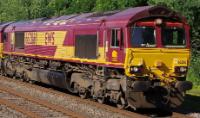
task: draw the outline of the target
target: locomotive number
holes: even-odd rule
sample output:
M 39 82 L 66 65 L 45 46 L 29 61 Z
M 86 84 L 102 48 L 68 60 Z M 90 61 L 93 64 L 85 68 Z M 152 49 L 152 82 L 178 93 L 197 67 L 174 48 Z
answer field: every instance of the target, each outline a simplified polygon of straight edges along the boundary
M 25 35 L 25 44 L 30 45 L 35 45 L 36 43 L 37 37 L 37 33 L 35 32 L 26 32 Z
M 179 64 L 187 64 L 187 61 L 183 60 L 179 60 L 178 63 Z
M 45 35 L 45 45 L 49 46 L 53 46 L 54 45 L 55 37 L 54 38 L 55 33 L 53 32 L 46 32 Z

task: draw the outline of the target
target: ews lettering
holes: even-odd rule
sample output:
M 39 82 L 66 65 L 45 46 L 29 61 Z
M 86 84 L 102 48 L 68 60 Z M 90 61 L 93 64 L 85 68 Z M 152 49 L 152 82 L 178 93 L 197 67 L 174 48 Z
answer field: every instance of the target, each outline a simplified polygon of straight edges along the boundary
M 45 45 L 49 46 L 53 46 L 54 45 L 55 37 L 54 38 L 55 32 L 46 32 L 45 35 Z

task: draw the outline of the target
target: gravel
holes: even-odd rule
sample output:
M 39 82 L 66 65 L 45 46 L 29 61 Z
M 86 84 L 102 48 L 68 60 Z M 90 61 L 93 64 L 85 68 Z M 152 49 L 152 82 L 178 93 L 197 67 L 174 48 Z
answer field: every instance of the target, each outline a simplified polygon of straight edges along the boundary
M 24 106 L 22 107 L 28 111 L 33 112 L 31 111 L 37 112 L 37 114 L 45 118 L 50 117 L 60 117 L 64 116 L 64 114 L 54 111 L 52 111 L 52 110 L 45 107 L 37 104 L 35 103 L 20 97 L 13 95 L 10 94 L 6 92 L 0 91 L 0 98 L 3 99 L 4 99 L 12 103 L 17 105 L 18 106 Z M 69 117 L 64 117 L 67 118 Z
M 193 118 L 200 118 L 200 113 L 190 113 L 189 116 Z
M 26 116 L 21 113 L 17 112 L 16 111 L 9 108 L 3 105 L 0 105 L 0 118 L 5 118 L 6 115 L 6 118 L 28 118 Z
M 0 80 L 1 81 L 0 84 L 1 85 L 9 87 L 22 93 L 30 95 L 39 99 L 46 100 L 51 103 L 55 104 L 60 105 L 75 112 L 82 114 L 87 117 L 90 118 L 127 118 L 127 117 L 118 113 L 114 113 L 110 111 L 108 111 L 104 109 L 99 108 L 95 106 L 93 106 L 89 104 L 83 103 L 79 103 L 81 102 L 74 99 L 71 98 L 73 97 L 68 97 L 67 95 L 63 97 L 64 96 L 59 96 L 59 97 L 53 94 L 49 93 L 41 92 L 43 91 L 32 88 L 26 88 L 28 87 L 24 85 L 20 85 L 14 82 L 9 82 L 4 80 Z

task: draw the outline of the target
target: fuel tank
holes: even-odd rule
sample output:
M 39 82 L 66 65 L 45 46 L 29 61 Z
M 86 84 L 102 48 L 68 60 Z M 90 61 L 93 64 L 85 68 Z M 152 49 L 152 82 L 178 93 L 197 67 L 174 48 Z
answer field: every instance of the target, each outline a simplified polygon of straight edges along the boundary
M 48 85 L 52 85 L 60 88 L 68 89 L 69 86 L 68 85 L 69 83 L 66 76 L 66 73 L 65 73 L 61 71 L 47 70 L 37 68 L 33 68 L 35 69 L 31 69 L 33 70 L 28 72 L 29 73 L 28 75 L 31 80 L 33 80 L 44 83 Z

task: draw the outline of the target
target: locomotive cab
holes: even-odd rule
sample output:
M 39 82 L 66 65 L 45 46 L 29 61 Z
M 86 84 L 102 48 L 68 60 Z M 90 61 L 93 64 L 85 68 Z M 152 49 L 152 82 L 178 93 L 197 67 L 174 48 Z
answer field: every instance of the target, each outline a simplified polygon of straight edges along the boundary
M 179 106 L 183 101 L 176 96 L 171 95 L 177 92 L 181 97 L 185 91 L 192 88 L 192 83 L 187 81 L 186 80 L 187 73 L 188 69 L 190 56 L 189 31 L 189 26 L 181 22 L 176 21 L 163 18 L 156 18 L 154 19 L 138 21 L 133 24 L 129 27 L 129 47 L 126 53 L 126 60 L 125 64 L 126 74 L 129 76 L 128 83 L 130 83 L 130 91 L 136 91 L 135 93 L 144 92 L 141 94 L 147 97 L 145 98 L 139 98 L 140 104 L 138 104 L 140 108 L 144 104 L 147 106 L 152 107 L 152 102 L 155 106 L 156 101 L 162 101 L 163 103 L 167 103 L 171 107 L 175 107 Z M 128 92 L 128 94 L 134 96 L 134 93 Z M 134 103 L 131 104 L 136 104 L 131 100 L 129 101 Z

